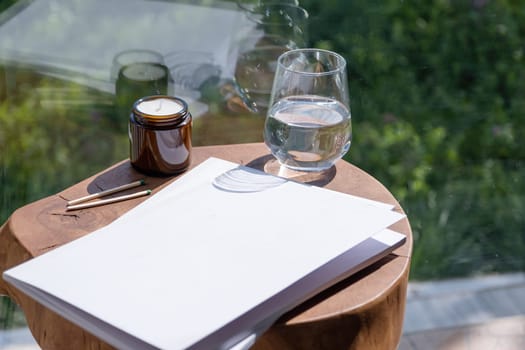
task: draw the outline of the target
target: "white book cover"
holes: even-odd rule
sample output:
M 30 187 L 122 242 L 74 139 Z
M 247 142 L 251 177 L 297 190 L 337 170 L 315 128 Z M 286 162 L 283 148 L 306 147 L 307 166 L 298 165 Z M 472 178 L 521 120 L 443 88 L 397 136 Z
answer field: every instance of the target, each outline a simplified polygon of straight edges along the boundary
M 405 237 L 386 228 L 405 216 L 392 210 L 392 206 L 321 188 L 297 183 L 216 158 L 210 158 L 182 176 L 107 226 L 45 254 L 4 272 L 4 279 L 46 306 L 116 347 L 122 349 L 229 349 L 249 338 L 251 342 L 284 313 L 324 289 L 381 258 L 403 242 Z

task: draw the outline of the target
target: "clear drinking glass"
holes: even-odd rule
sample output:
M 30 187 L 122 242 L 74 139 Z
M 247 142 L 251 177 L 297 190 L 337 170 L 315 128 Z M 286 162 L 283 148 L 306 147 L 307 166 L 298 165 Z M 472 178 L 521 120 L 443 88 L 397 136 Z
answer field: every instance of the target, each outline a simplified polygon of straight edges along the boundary
M 328 169 L 348 152 L 351 144 L 352 132 L 346 66 L 346 60 L 340 55 L 330 51 L 318 49 L 297 49 L 283 53 L 278 60 L 264 131 L 264 139 L 271 152 L 283 166 L 293 170 L 314 172 Z

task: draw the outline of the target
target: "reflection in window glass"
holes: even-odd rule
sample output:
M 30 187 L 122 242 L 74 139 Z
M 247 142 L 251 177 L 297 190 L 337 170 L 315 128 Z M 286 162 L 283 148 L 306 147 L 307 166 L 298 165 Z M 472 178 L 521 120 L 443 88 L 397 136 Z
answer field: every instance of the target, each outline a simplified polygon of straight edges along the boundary
M 348 62 L 351 107 L 353 119 L 353 144 L 345 158 L 378 178 L 395 195 L 409 216 L 414 236 L 411 277 L 414 282 L 525 272 L 525 148 L 520 143 L 525 137 L 525 49 L 522 38 L 525 34 L 525 13 L 520 2 L 477 0 L 431 2 L 391 0 L 376 1 L 304 0 L 298 2 L 308 13 L 285 39 L 261 30 L 261 24 L 253 20 L 258 1 L 245 1 L 241 7 L 234 1 L 202 1 L 197 5 L 187 1 L 133 1 L 125 6 L 117 0 L 88 2 L 39 0 L 0 2 L 0 217 L 2 224 L 17 207 L 54 193 L 128 156 L 127 105 L 144 93 L 144 85 L 116 89 L 122 67 L 116 57 L 130 48 L 160 53 L 161 59 L 153 63 L 167 67 L 166 91 L 186 98 L 195 117 L 194 145 L 261 141 L 264 106 L 255 99 L 269 94 L 256 88 L 268 85 L 273 61 L 256 62 L 268 68 L 261 72 L 231 65 L 240 56 L 243 63 L 261 59 L 252 52 L 280 52 L 294 47 L 311 46 L 340 52 Z M 13 306 L 3 299 L 0 305 L 0 327 L 13 327 Z

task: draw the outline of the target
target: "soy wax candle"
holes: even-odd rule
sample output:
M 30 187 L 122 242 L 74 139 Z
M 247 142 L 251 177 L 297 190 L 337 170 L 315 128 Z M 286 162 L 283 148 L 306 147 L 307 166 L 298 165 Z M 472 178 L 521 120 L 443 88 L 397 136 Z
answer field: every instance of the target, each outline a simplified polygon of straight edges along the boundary
M 180 98 L 163 95 L 155 95 L 139 99 L 134 103 L 129 122 L 130 154 L 130 160 L 133 167 L 144 173 L 152 175 L 170 175 L 182 172 L 188 168 L 191 158 L 191 139 L 192 117 L 188 110 L 186 102 Z

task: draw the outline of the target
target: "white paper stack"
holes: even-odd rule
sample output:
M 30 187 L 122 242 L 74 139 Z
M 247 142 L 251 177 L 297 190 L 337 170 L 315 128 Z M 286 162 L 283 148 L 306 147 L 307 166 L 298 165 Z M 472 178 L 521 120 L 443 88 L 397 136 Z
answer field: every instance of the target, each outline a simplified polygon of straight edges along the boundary
M 385 228 L 404 217 L 388 205 L 317 187 L 296 183 L 215 158 L 210 158 L 109 225 L 90 234 L 5 272 L 4 279 L 46 306 L 118 348 L 171 349 L 224 349 L 233 347 L 247 339 L 253 340 L 285 312 L 322 290 L 386 255 L 403 242 L 406 237 Z

